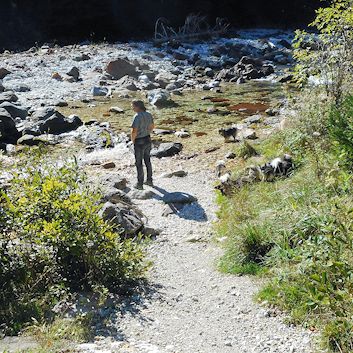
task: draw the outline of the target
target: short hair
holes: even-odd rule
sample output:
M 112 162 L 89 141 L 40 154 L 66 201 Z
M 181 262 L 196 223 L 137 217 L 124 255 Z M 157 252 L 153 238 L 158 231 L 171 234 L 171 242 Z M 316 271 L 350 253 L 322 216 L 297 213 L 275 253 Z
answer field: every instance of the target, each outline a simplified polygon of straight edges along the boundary
M 146 108 L 143 101 L 139 100 L 134 100 L 132 101 L 132 105 L 133 105 L 141 110 L 146 111 Z

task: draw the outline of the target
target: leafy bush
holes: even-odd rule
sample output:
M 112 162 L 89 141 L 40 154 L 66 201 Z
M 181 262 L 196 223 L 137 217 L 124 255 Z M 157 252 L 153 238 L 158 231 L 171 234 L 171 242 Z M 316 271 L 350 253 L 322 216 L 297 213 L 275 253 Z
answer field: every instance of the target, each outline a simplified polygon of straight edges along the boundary
M 297 61 L 297 65 L 295 71 L 295 76 L 299 84 L 303 86 L 307 81 L 308 76 L 312 75 L 317 76 L 322 80 L 325 85 L 327 93 L 334 97 L 336 103 L 339 103 L 345 90 L 350 84 L 352 79 L 351 64 L 353 57 L 353 8 L 351 0 L 332 0 L 330 6 L 318 9 L 316 18 L 310 25 L 318 31 L 318 35 L 309 33 L 305 31 L 297 31 L 294 43 L 294 56 Z
M 0 215 L 0 281 L 1 285 L 0 298 L 0 321 L 6 323 L 10 331 L 17 332 L 22 324 L 32 317 L 39 319 L 44 316 L 49 306 L 67 291 L 76 291 L 80 290 L 91 291 L 98 285 L 104 286 L 113 291 L 118 290 L 128 283 L 141 277 L 144 272 L 143 252 L 138 240 L 124 239 L 109 226 L 98 214 L 100 207 L 99 196 L 90 191 L 76 165 L 72 164 L 61 168 L 39 165 L 24 168 L 14 179 L 8 193 L 1 192 Z

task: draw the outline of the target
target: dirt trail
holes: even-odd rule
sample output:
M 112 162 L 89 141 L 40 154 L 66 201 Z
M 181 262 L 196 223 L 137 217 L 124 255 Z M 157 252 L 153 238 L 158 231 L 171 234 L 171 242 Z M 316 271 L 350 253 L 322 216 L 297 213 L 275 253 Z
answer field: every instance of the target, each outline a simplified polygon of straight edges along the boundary
M 253 302 L 253 296 L 259 288 L 258 281 L 247 276 L 239 277 L 219 273 L 216 268 L 216 262 L 222 251 L 212 240 L 212 224 L 216 219 L 216 206 L 214 201 L 213 180 L 210 172 L 206 171 L 205 165 L 198 165 L 198 157 L 193 161 L 183 161 L 179 159 L 153 162 L 158 175 L 176 165 L 190 171 L 185 178 L 167 178 L 157 177 L 155 181 L 157 188 L 152 189 L 157 195 L 166 192 L 185 192 L 196 197 L 198 202 L 185 206 L 179 213 L 162 217 L 166 204 L 155 198 L 136 202 L 149 219 L 149 225 L 162 231 L 161 235 L 150 245 L 148 253 L 154 264 L 149 276 L 151 287 L 145 294 L 135 296 L 115 314 L 113 321 L 118 333 L 115 337 L 98 338 L 94 343 L 80 345 L 81 352 L 118 352 L 161 353 L 168 352 L 183 353 L 272 352 L 285 353 L 289 352 L 306 353 L 311 352 L 311 334 L 299 328 L 286 326 L 281 317 L 271 317 L 271 312 Z M 123 171 L 130 179 L 135 174 L 132 166 Z

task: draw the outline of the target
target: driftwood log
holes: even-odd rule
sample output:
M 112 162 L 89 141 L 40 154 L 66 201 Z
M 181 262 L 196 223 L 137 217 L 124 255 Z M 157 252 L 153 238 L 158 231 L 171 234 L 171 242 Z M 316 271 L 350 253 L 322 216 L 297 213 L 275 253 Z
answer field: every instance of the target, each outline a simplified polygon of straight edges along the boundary
M 205 16 L 192 14 L 187 17 L 183 26 L 178 29 L 168 26 L 168 21 L 164 18 L 159 18 L 156 22 L 155 26 L 154 41 L 156 43 L 162 43 L 170 41 L 182 41 L 182 42 L 195 40 L 196 39 L 207 37 L 219 36 L 226 33 L 229 27 L 229 23 L 226 23 L 224 19 L 218 18 L 216 19 L 216 23 L 212 28 L 208 23 Z

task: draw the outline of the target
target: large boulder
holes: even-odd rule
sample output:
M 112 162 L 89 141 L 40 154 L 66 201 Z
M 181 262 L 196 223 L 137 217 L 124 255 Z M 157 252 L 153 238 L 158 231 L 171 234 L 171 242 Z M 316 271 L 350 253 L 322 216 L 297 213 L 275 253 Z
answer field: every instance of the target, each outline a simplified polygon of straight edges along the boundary
M 86 145 L 90 150 L 103 148 L 107 148 L 114 147 L 114 142 L 113 137 L 111 131 L 99 125 L 93 124 L 95 125 L 85 125 L 80 127 L 77 131 L 77 140 L 82 143 Z
M 111 190 L 115 189 L 120 190 L 125 190 L 127 187 L 127 179 L 123 177 L 118 174 L 114 173 L 108 174 L 110 173 L 105 173 L 99 180 L 100 185 L 103 189 L 107 190 Z
M 48 135 L 37 136 L 26 134 L 24 135 L 18 139 L 17 143 L 18 145 L 35 146 L 42 144 L 46 145 L 54 142 L 52 138 L 48 137 Z
M 31 114 L 31 120 L 34 121 L 40 121 L 48 119 L 49 117 L 53 115 L 56 111 L 53 107 L 43 107 L 45 108 L 41 108 L 35 111 Z
M 110 95 L 111 93 L 111 92 L 110 88 L 106 87 L 102 87 L 96 86 L 92 88 L 92 95 L 95 97 L 106 97 Z
M 239 80 L 239 79 L 243 80 L 247 79 L 248 80 L 263 78 L 268 76 L 274 72 L 273 65 L 265 64 L 259 59 L 247 56 L 243 56 L 236 65 L 228 69 L 224 69 L 219 72 L 216 77 L 217 80 L 230 81 L 234 82 Z
M 136 67 L 127 60 L 122 58 L 119 58 L 119 59 L 109 62 L 105 69 L 105 70 L 112 78 L 117 80 L 125 76 L 128 76 L 137 77 L 138 75 L 136 68 Z
M 114 204 L 110 202 L 106 202 L 101 209 L 100 214 L 104 220 L 108 222 L 115 228 L 120 231 L 126 236 L 133 236 L 144 230 L 144 223 L 142 219 L 142 214 L 134 207 L 128 203 L 120 202 Z
M 170 157 L 175 155 L 181 152 L 183 147 L 181 143 L 174 143 L 170 142 L 172 143 L 161 143 L 158 147 L 154 147 L 151 152 L 151 156 L 153 156 L 159 158 L 166 157 Z
M 1 67 L 0 70 L 0 79 L 2 79 L 6 77 L 7 75 L 11 73 L 10 71 L 3 67 Z
M 20 136 L 20 134 L 17 129 L 16 126 L 15 122 L 11 116 L 5 109 L 1 108 L 0 109 L 0 142 L 3 143 L 10 143 L 15 144 Z
M 67 73 L 68 76 L 72 77 L 74 81 L 78 81 L 79 79 L 80 73 L 78 68 L 76 67 L 72 67 Z
M 14 102 L 18 101 L 18 98 L 14 92 L 10 91 L 4 91 L 6 92 L 0 93 L 0 104 L 4 102 Z
M 63 116 L 60 112 L 56 112 L 45 120 L 38 123 L 38 128 L 41 134 L 45 134 L 43 133 L 59 134 L 72 131 L 76 129 L 83 124 L 80 118 L 76 115 L 72 115 L 68 117 Z
M 0 104 L 0 108 L 2 108 L 6 110 L 11 116 L 13 119 L 18 118 L 22 119 L 21 120 L 25 119 L 28 115 L 28 109 L 12 104 L 14 103 L 8 102 L 4 102 Z
M 162 108 L 170 106 L 174 103 L 171 99 L 170 93 L 166 90 L 161 89 L 157 89 L 148 93 L 148 99 L 151 104 L 159 108 Z
M 124 76 L 116 82 L 116 86 L 118 90 L 124 90 L 133 91 L 137 91 L 138 89 L 136 85 L 136 82 L 134 78 L 129 76 Z
M 168 204 L 187 204 L 192 203 L 197 201 L 197 199 L 193 196 L 189 194 L 181 192 L 174 192 L 170 193 L 167 193 L 162 197 L 162 201 Z
M 166 86 L 177 79 L 177 76 L 167 71 L 163 71 L 161 72 L 155 76 L 155 82 L 157 82 L 160 86 L 162 88 L 166 88 Z

